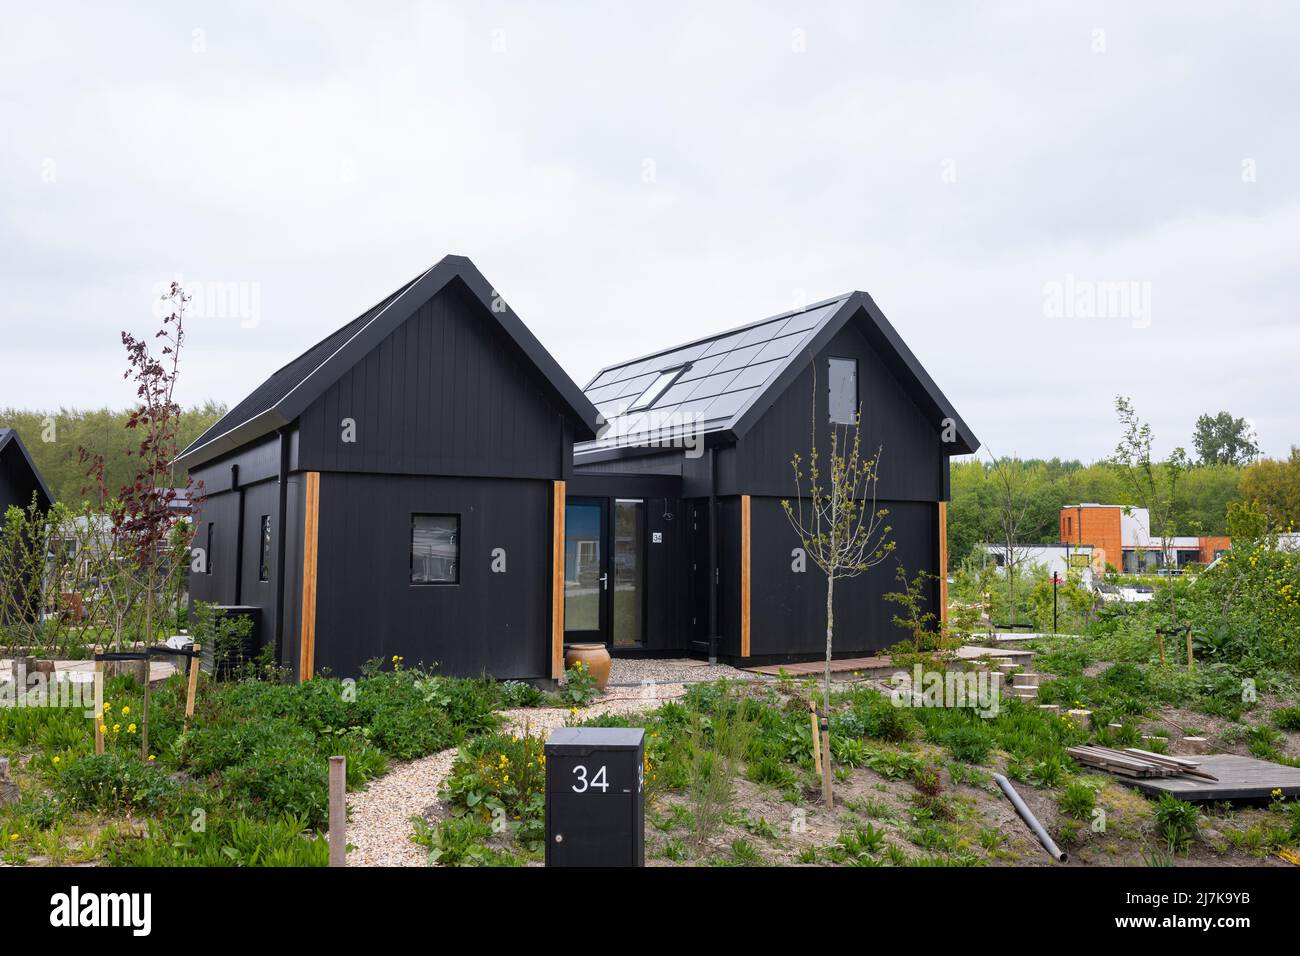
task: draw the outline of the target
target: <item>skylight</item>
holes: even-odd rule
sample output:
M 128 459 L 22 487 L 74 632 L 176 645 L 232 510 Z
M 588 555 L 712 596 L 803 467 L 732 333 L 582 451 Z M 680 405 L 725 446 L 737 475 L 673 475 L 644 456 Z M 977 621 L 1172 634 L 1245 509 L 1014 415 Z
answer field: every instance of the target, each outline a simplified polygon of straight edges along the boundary
M 660 372 L 656 379 L 647 387 L 629 407 L 628 411 L 642 410 L 651 407 L 685 370 L 689 366 L 683 365 Z

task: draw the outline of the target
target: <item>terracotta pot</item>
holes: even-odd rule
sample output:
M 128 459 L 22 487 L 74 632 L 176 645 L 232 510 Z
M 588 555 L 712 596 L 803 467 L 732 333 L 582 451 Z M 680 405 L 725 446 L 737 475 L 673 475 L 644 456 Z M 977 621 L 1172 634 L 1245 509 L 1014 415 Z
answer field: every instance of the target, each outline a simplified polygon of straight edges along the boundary
M 607 647 L 602 643 L 581 643 L 567 646 L 565 652 L 565 664 L 567 670 L 579 661 L 584 663 L 594 678 L 598 689 L 604 691 L 610 675 L 611 660 Z

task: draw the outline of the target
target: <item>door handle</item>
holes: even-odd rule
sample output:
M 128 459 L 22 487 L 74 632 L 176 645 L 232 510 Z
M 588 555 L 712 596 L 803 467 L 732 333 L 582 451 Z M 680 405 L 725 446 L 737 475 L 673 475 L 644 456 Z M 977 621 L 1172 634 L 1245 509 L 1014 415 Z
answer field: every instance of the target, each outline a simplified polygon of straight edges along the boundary
M 607 590 L 608 585 L 607 581 L 608 577 L 608 573 L 602 573 L 600 576 L 600 581 L 602 585 L 602 590 Z

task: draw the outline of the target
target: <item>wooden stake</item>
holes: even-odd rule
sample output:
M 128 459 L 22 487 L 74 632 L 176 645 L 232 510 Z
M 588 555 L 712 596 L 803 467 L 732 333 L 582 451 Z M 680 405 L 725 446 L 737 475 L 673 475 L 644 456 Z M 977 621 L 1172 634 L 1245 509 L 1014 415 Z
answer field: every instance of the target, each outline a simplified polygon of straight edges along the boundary
M 148 757 L 148 730 L 150 695 L 150 683 L 151 668 L 147 653 L 144 662 L 144 692 L 142 713 L 141 759 L 146 761 Z
M 1191 628 L 1189 626 L 1185 628 L 1186 640 L 1187 659 L 1189 671 L 1195 668 Z
M 104 739 L 100 728 L 103 722 L 103 676 L 105 668 L 103 660 L 95 660 L 96 682 L 96 713 L 94 719 L 94 746 L 96 755 L 102 755 L 104 751 Z M 97 658 L 102 651 L 102 647 L 95 644 L 94 652 Z
M 822 738 L 822 772 L 824 801 L 828 810 L 833 808 L 833 794 L 832 771 L 830 747 L 830 738 L 828 720 L 823 717 L 821 722 Z
M 1159 657 L 1162 665 L 1166 663 L 1165 649 L 1164 645 L 1163 636 L 1160 630 L 1158 628 L 1156 634 L 1157 638 Z
M 190 658 L 186 707 L 185 712 L 185 720 L 183 724 L 183 733 L 188 731 L 188 721 L 193 718 L 195 706 L 200 660 L 201 644 L 195 643 L 190 647 L 195 656 Z
M 815 771 L 819 777 L 822 773 L 821 746 L 819 727 L 819 722 L 814 703 L 810 702 L 809 705 L 812 731 L 813 751 Z
M 329 762 L 329 867 L 346 867 L 346 759 L 342 756 L 331 756 Z

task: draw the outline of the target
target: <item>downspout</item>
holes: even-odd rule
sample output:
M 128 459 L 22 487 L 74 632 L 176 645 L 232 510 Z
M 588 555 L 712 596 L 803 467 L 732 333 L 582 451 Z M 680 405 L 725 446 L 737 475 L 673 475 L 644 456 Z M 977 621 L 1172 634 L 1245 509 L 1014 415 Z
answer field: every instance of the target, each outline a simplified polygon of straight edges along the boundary
M 709 528 L 710 583 L 709 594 L 709 664 L 717 664 L 718 634 L 718 604 L 719 576 L 718 551 L 718 525 L 716 447 L 710 448 Z
M 276 564 L 276 597 L 275 634 L 276 660 L 279 665 L 284 665 L 284 622 L 286 610 L 284 606 L 286 561 L 287 500 L 288 496 L 287 482 L 289 471 L 290 453 L 289 432 L 283 428 L 278 431 L 279 441 L 278 498 Z

